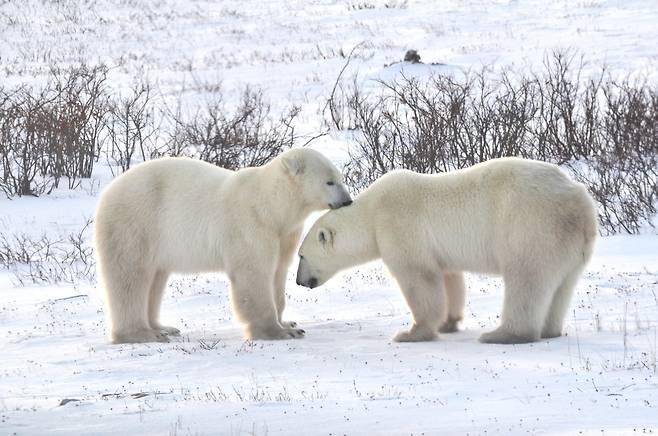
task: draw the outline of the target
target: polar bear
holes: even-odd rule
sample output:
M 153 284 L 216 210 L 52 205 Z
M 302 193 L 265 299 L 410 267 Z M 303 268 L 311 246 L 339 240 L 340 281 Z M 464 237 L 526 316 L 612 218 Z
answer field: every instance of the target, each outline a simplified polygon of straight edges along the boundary
M 186 158 L 162 158 L 141 164 L 114 179 L 100 197 L 95 216 L 94 240 L 99 276 L 105 291 L 110 338 L 115 343 L 167 341 L 167 335 L 179 334 L 179 330 L 159 324 L 159 311 L 164 290 L 170 273 L 196 273 L 208 271 L 225 271 L 230 279 L 231 301 L 234 313 L 245 326 L 245 337 L 253 339 L 281 339 L 302 337 L 304 332 L 291 322 L 283 322 L 281 316 L 285 306 L 284 289 L 287 271 L 299 242 L 304 221 L 312 211 L 343 206 L 352 202 L 340 173 L 320 152 L 309 149 L 291 149 L 263 166 L 231 171 L 200 161 Z
M 412 327 L 395 335 L 395 342 L 434 340 L 439 332 L 456 332 L 458 322 L 462 319 L 465 301 L 464 271 L 503 275 L 505 288 L 501 325 L 496 330 L 482 335 L 479 341 L 487 343 L 522 343 L 560 336 L 574 287 L 591 255 L 597 232 L 597 217 L 594 202 L 583 185 L 573 182 L 555 165 L 516 158 L 499 158 L 465 169 L 437 175 L 423 175 L 408 171 L 393 171 L 383 176 L 357 197 L 352 206 L 326 213 L 312 227 L 300 247 L 297 283 L 311 288 L 321 285 L 339 270 L 381 258 L 399 285 L 413 316 Z

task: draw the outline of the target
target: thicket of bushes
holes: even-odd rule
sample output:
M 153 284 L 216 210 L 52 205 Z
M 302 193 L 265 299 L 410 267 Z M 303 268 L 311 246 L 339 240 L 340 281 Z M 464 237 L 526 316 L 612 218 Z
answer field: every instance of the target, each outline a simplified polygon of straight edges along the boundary
M 615 80 L 604 71 L 594 78 L 582 79 L 582 64 L 577 64 L 573 56 L 556 53 L 546 61 L 542 72 L 529 75 L 489 71 L 467 72 L 462 75 L 435 75 L 423 81 L 408 76 L 392 82 L 381 82 L 380 91 L 366 93 L 357 80 L 339 84 L 329 100 L 324 121 L 333 128 L 357 130 L 357 139 L 346 168 L 347 182 L 358 190 L 364 188 L 384 173 L 397 167 L 425 173 L 437 173 L 465 167 L 490 159 L 505 156 L 519 156 L 557 163 L 569 169 L 577 179 L 586 184 L 599 204 L 600 223 L 604 231 L 610 233 L 636 233 L 655 216 L 658 197 L 658 88 L 630 78 Z
M 156 99 L 149 83 L 136 84 L 126 93 L 118 94 L 106 85 L 107 68 L 82 66 L 64 71 L 53 70 L 42 88 L 37 89 L 24 86 L 11 89 L 0 88 L 0 189 L 7 197 L 48 194 L 64 181 L 68 188 L 77 188 L 81 178 L 89 178 L 96 162 L 103 158 L 122 172 L 130 168 L 136 156 L 143 160 L 166 155 L 195 157 L 230 169 L 263 164 L 294 143 L 293 121 L 300 109 L 294 107 L 279 116 L 274 116 L 261 91 L 246 87 L 237 107 L 226 107 L 219 92 L 197 113 L 186 115 L 180 110 L 170 111 L 164 103 Z
M 636 233 L 655 216 L 658 196 L 658 89 L 640 81 L 616 80 L 603 71 L 596 77 L 583 79 L 581 66 L 572 56 L 556 53 L 546 61 L 541 72 L 528 75 L 485 70 L 453 75 L 436 75 L 423 80 L 403 76 L 394 82 L 381 82 L 378 91 L 365 91 L 357 79 L 345 82 L 339 79 L 325 106 L 325 122 L 333 129 L 357 131 L 357 140 L 345 169 L 348 183 L 358 191 L 392 168 L 405 168 L 424 173 L 436 173 L 465 167 L 489 159 L 504 156 L 520 156 L 558 163 L 587 185 L 598 202 L 602 229 L 609 233 Z M 121 171 L 130 168 L 136 156 L 140 161 L 163 155 L 195 157 L 230 169 L 263 164 L 295 142 L 293 123 L 300 110 L 296 107 L 274 115 L 260 89 L 245 88 L 236 107 L 228 107 L 217 92 L 195 113 L 184 116 L 181 101 L 174 111 L 168 108 L 148 83 L 136 85 L 119 95 L 106 84 L 107 68 L 82 66 L 64 71 L 54 71 L 42 89 L 23 87 L 0 89 L 0 189 L 7 197 L 46 194 L 61 185 L 73 189 L 92 172 L 94 165 L 103 158 Z
M 170 116 L 174 126 L 173 132 L 161 153 L 172 156 L 184 155 L 189 153 L 203 160 L 225 168 L 236 169 L 243 167 L 262 165 L 286 149 L 292 147 L 295 140 L 293 122 L 300 110 L 296 105 L 276 117 L 272 116 L 269 103 L 265 100 L 262 91 L 246 87 L 238 105 L 233 111 L 228 111 L 220 96 L 208 102 L 191 120 L 187 121 L 178 113 Z
M 47 86 L 39 90 L 22 87 L 9 90 L 0 88 L 0 188 L 8 196 L 38 195 L 48 193 L 58 186 L 62 178 L 66 178 L 69 188 L 77 187 L 80 178 L 90 177 L 94 163 L 98 155 L 97 150 L 104 109 L 103 90 L 105 77 L 103 68 L 90 69 L 81 68 L 69 74 L 53 71 Z

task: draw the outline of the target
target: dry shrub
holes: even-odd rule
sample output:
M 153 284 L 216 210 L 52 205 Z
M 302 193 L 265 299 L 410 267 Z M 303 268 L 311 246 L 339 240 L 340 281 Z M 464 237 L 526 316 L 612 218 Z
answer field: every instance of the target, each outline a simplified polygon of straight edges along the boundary
M 6 235 L 0 232 L 0 266 L 12 272 L 15 283 L 22 286 L 32 284 L 77 283 L 81 282 L 92 283 L 95 279 L 95 264 L 92 249 L 88 244 L 88 233 L 92 220 L 88 220 L 81 230 L 61 238 L 52 239 L 45 235 L 37 239 L 24 234 Z
M 213 90 L 214 98 L 190 118 L 162 109 L 162 102 L 152 98 L 157 94 L 150 83 L 144 82 L 132 87 L 127 94 L 115 94 L 105 85 L 107 70 L 104 66 L 89 68 L 84 65 L 66 70 L 53 70 L 41 89 L 22 86 L 12 89 L 0 89 L 0 189 L 7 197 L 48 194 L 65 180 L 69 189 L 79 187 L 80 179 L 90 177 L 95 163 L 104 155 L 114 173 L 128 170 L 136 159 L 144 160 L 165 155 L 195 157 L 228 169 L 262 165 L 292 145 L 295 140 L 293 122 L 301 109 L 293 107 L 278 116 L 274 115 L 261 90 L 246 88 L 237 106 L 231 108 L 224 103 L 218 90 Z
M 12 90 L 0 90 L 0 188 L 8 196 L 40 195 L 58 187 L 62 178 L 66 179 L 69 188 L 78 187 L 81 178 L 89 177 L 98 156 L 97 146 L 105 112 L 106 102 L 104 91 L 106 69 L 102 67 L 90 68 L 82 66 L 68 71 L 52 71 L 50 80 L 39 91 L 22 86 Z
M 203 108 L 188 120 L 179 113 L 172 115 L 175 127 L 165 153 L 169 155 L 188 155 L 231 170 L 245 167 L 262 165 L 293 145 L 295 138 L 292 124 L 300 109 L 293 107 L 278 117 L 272 117 L 270 104 L 264 99 L 262 91 L 247 87 L 244 91 L 238 106 L 229 110 L 224 103 L 221 94 L 216 94 L 214 99 L 207 102 Z
M 640 81 L 615 80 L 604 71 L 587 81 L 581 78 L 582 64 L 573 56 L 557 53 L 545 61 L 543 72 L 527 75 L 515 74 L 509 71 L 493 72 L 486 69 L 457 76 L 436 75 L 424 80 L 402 76 L 393 82 L 381 82 L 381 92 L 364 92 L 355 80 L 349 85 L 340 85 L 328 101 L 329 125 L 357 130 L 357 140 L 346 168 L 346 178 L 357 190 L 364 188 L 386 172 L 398 167 L 424 173 L 436 173 L 462 168 L 497 157 L 518 156 L 557 163 L 568 167 L 577 179 L 585 183 L 599 203 L 599 215 L 603 231 L 637 233 L 644 225 L 650 225 L 655 214 L 658 184 L 657 166 L 658 152 L 658 89 Z
M 568 164 L 577 178 L 588 186 L 591 192 L 600 205 L 599 210 L 600 221 L 608 233 L 637 233 L 646 225 L 652 225 L 652 219 L 657 214 L 658 192 L 658 91 L 643 83 L 624 81 L 620 83 L 609 82 L 600 87 L 603 96 L 602 113 L 596 127 L 595 147 L 583 161 L 586 165 L 571 162 Z
M 123 172 L 130 168 L 135 151 L 139 151 L 142 161 L 146 160 L 152 148 L 152 141 L 156 133 L 155 114 L 151 99 L 151 86 L 148 82 L 137 84 L 131 88 L 128 95 L 115 97 L 110 102 L 107 117 L 105 121 L 107 145 L 107 156 L 110 162 Z

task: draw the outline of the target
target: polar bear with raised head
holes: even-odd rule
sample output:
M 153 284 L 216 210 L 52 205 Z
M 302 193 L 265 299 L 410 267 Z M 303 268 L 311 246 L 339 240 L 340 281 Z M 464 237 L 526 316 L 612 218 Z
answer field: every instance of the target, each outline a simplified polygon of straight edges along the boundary
M 285 306 L 284 288 L 287 272 L 300 238 L 305 218 L 313 211 L 344 206 L 351 202 L 340 173 L 321 153 L 308 149 L 293 149 L 281 154 L 264 166 L 231 171 L 200 161 L 186 158 L 163 158 L 141 164 L 114 179 L 101 196 L 95 216 L 94 239 L 99 277 L 105 292 L 111 342 L 115 343 L 167 341 L 167 335 L 178 334 L 178 329 L 160 325 L 159 318 L 161 300 L 170 274 L 225 271 L 230 279 L 233 312 L 245 327 L 245 337 L 252 339 L 281 339 L 302 337 L 305 331 L 280 318 Z
M 583 186 L 572 181 L 555 165 L 516 158 L 500 158 L 476 165 L 470 168 L 437 175 L 423 175 L 408 171 L 393 171 L 383 176 L 357 197 L 353 205 L 324 215 L 314 224 L 301 245 L 297 283 L 311 288 L 321 285 L 339 270 L 381 258 L 399 285 L 413 316 L 413 326 L 395 336 L 395 341 L 426 341 L 436 339 L 437 331 L 453 332 L 462 318 L 465 300 L 463 271 L 503 275 L 505 287 L 501 325 L 495 330 L 482 335 L 479 341 L 487 343 L 522 343 L 560 336 L 574 288 L 591 254 L 597 233 L 597 217 L 594 202 Z

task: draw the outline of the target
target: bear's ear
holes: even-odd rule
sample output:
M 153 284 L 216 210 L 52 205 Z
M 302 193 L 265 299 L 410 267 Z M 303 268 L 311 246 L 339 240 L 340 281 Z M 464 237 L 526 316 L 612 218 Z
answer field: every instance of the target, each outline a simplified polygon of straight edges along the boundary
M 291 175 L 297 175 L 303 173 L 304 169 L 304 165 L 303 161 L 300 156 L 290 155 L 292 156 L 282 156 L 282 163 L 286 171 Z
M 332 231 L 326 228 L 322 228 L 318 231 L 317 236 L 317 238 L 320 243 L 324 246 L 328 245 L 333 245 L 334 238 L 335 232 Z

